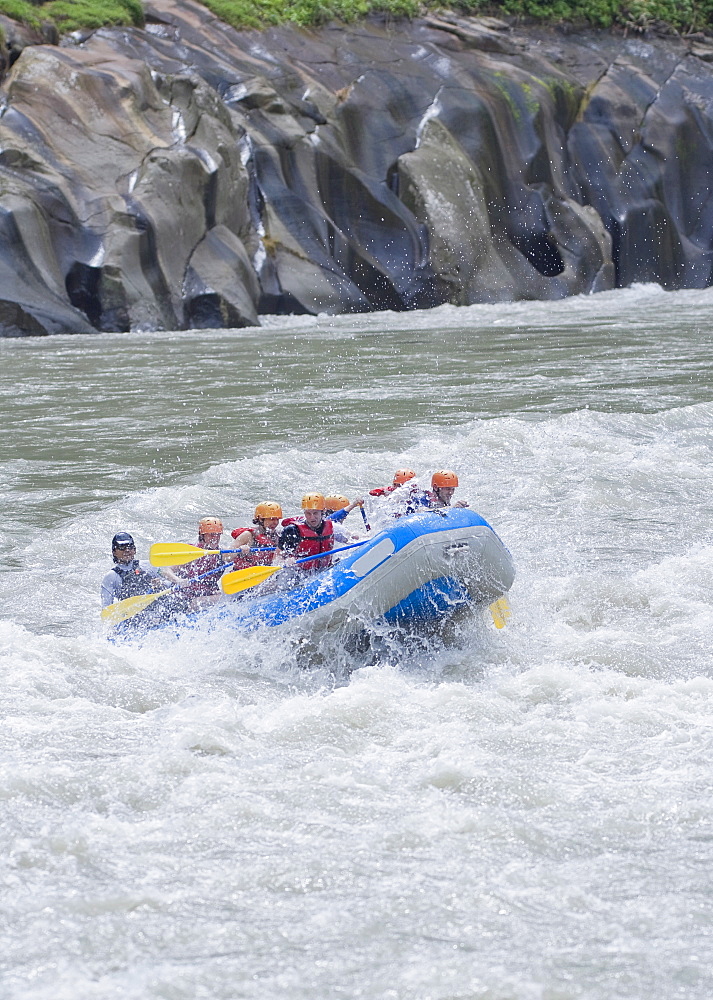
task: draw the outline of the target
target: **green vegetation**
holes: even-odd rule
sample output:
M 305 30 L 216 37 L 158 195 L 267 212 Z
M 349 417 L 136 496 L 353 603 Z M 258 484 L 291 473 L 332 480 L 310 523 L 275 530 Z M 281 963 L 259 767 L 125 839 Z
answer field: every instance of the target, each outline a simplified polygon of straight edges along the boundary
M 53 23 L 62 34 L 79 29 L 92 29 L 108 25 L 129 25 L 144 26 L 144 12 L 141 0 L 49 0 L 43 3 L 26 0 L 0 0 L 0 13 L 38 30 L 43 22 Z
M 665 23 L 680 31 L 713 29 L 713 0 L 453 0 L 449 3 L 437 0 L 315 0 L 202 0 L 216 15 L 233 26 L 259 28 L 287 21 L 303 26 L 317 25 L 332 20 L 351 22 L 370 13 L 383 13 L 395 18 L 416 16 L 420 13 L 449 9 L 461 13 L 523 18 L 556 23 L 568 22 L 604 27 L 619 27 L 632 31 L 643 31 L 656 24 Z
M 0 0 L 0 13 L 8 17 L 34 27 L 39 27 L 41 19 L 37 13 L 37 8 L 25 0 Z
M 499 9 L 505 15 L 527 17 L 557 23 L 564 22 L 585 23 L 604 28 L 616 26 L 632 31 L 644 31 L 656 25 L 666 24 L 681 32 L 700 31 L 713 28 L 713 0 L 611 0 L 500 0 Z
M 209 0 L 205 3 L 217 16 L 233 26 L 259 28 L 288 21 L 304 27 L 334 21 L 352 22 L 373 12 L 384 12 L 395 18 L 417 16 L 424 6 L 415 0 Z
M 288 21 L 306 27 L 333 21 L 352 22 L 371 13 L 381 13 L 395 19 L 447 9 L 461 13 L 510 17 L 554 23 L 587 24 L 603 28 L 616 27 L 632 31 L 645 31 L 655 25 L 666 24 L 680 32 L 713 31 L 713 0 L 452 0 L 449 4 L 433 0 L 294 0 L 202 0 L 217 17 L 237 28 L 262 28 Z M 53 23 L 63 33 L 82 28 L 95 28 L 104 25 L 144 25 L 144 16 L 141 0 L 16 0 L 0 0 L 0 13 L 36 28 L 43 22 Z
M 131 24 L 140 26 L 144 25 L 144 12 L 141 0 L 50 0 L 39 8 L 40 14 L 45 18 L 54 22 L 62 33 L 84 28 L 97 28 L 106 25 L 122 25 Z M 1 4 L 6 0 L 0 0 Z

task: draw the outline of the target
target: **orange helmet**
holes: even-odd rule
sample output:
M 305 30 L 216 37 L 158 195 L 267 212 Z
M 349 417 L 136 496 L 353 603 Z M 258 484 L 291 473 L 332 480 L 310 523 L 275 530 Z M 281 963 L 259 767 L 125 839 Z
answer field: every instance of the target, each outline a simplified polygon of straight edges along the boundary
M 333 512 L 340 510 L 348 506 L 350 502 L 347 497 L 340 495 L 329 495 L 325 497 L 325 508 L 330 511 Z
M 413 470 L 406 468 L 400 468 L 394 473 L 393 482 L 394 485 L 401 485 L 413 478 L 415 478 L 416 474 Z
M 279 503 L 272 501 L 263 501 L 256 506 L 254 516 L 257 519 L 272 518 L 280 518 L 284 515 L 282 509 Z
M 198 534 L 222 534 L 224 529 L 222 521 L 218 517 L 212 516 L 206 516 L 199 521 L 198 528 Z
M 325 498 L 321 493 L 311 492 L 304 495 L 301 502 L 302 509 L 306 509 L 325 510 Z
M 458 477 L 455 472 L 448 470 L 438 470 L 433 473 L 431 482 L 432 488 L 456 488 L 459 484 Z

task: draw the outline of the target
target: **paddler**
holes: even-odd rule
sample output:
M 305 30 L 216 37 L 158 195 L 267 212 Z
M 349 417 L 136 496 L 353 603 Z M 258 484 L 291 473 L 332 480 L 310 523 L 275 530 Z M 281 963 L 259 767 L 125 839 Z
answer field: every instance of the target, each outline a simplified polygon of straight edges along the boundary
M 296 559 L 328 552 L 334 547 L 334 528 L 331 520 L 327 515 L 325 498 L 321 493 L 311 492 L 304 495 L 301 502 L 303 513 L 302 517 L 285 519 L 284 526 L 279 538 L 276 562 L 282 562 L 287 566 L 293 564 Z M 326 556 L 302 563 L 296 568 L 302 571 L 318 571 L 331 565 L 331 556 Z
M 386 514 L 393 517 L 399 517 L 416 512 L 419 508 L 430 505 L 427 492 L 420 487 L 417 480 L 415 471 L 409 468 L 399 468 L 394 474 L 392 483 L 388 487 L 372 489 L 369 493 L 369 497 L 374 497 L 377 503 L 377 513 Z
M 363 504 L 363 498 L 360 497 L 351 502 L 343 495 L 332 494 L 325 496 L 325 504 L 327 515 L 334 523 L 339 523 L 343 521 L 350 512 Z
M 209 554 L 188 564 L 175 568 L 180 576 L 188 581 L 190 596 L 196 598 L 195 606 L 202 607 L 213 603 L 221 598 L 220 579 L 221 574 L 217 571 L 222 563 L 228 564 L 232 560 L 230 555 Z M 201 518 L 198 524 L 198 540 L 196 544 L 199 548 L 211 550 L 220 549 L 221 536 L 224 530 L 222 519 L 213 515 Z M 216 572 L 202 580 L 194 582 L 195 578 L 215 568 Z
M 401 486 L 410 480 L 415 479 L 416 475 L 414 470 L 407 468 L 400 468 L 395 471 L 391 484 L 383 488 L 377 488 L 369 491 L 369 495 L 375 497 L 382 497 L 387 496 L 396 490 Z
M 281 505 L 275 501 L 261 501 L 255 508 L 252 526 L 232 530 L 231 535 L 235 540 L 235 547 L 241 549 L 241 553 L 233 560 L 233 566 L 235 570 L 254 565 L 272 565 L 280 532 L 280 520 L 283 516 Z M 270 548 L 274 551 L 251 551 L 256 548 Z
M 431 490 L 426 493 L 428 504 L 432 508 L 445 506 L 468 507 L 469 503 L 464 500 L 458 500 L 453 504 L 451 503 L 455 490 L 459 486 L 458 474 L 450 470 L 438 470 L 433 473 L 431 480 Z
M 339 526 L 351 511 L 358 507 L 363 507 L 363 498 L 358 498 L 350 503 L 346 496 L 334 494 L 325 496 L 326 515 L 332 522 L 334 526 L 333 534 L 334 542 L 340 545 L 345 545 L 360 537 L 356 534 L 349 535 L 342 531 Z M 362 514 L 366 525 L 366 516 Z
M 175 584 L 185 586 L 187 581 L 181 580 L 172 569 L 166 567 L 159 569 L 153 566 L 147 561 L 136 559 L 136 547 L 132 535 L 124 530 L 115 534 L 112 540 L 112 554 L 114 565 L 101 582 L 101 600 L 103 608 L 117 601 L 136 596 L 149 594 L 160 588 L 157 577 L 163 577 Z

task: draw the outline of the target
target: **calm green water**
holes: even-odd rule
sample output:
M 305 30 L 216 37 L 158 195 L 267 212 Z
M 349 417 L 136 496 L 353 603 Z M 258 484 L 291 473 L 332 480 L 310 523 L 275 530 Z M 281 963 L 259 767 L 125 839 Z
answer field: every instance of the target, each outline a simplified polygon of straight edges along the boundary
M 572 300 L 365 317 L 274 320 L 258 330 L 0 341 L 0 469 L 1 816 L 5 892 L 0 907 L 0 995 L 17 1000 L 238 1000 L 352 1000 L 709 1000 L 712 928 L 713 576 L 712 515 L 713 291 L 666 294 L 648 287 Z M 515 555 L 512 623 L 500 634 L 479 619 L 464 623 L 448 644 L 388 641 L 366 667 L 334 649 L 306 671 L 288 635 L 151 636 L 142 646 L 111 646 L 100 627 L 98 589 L 113 532 L 129 528 L 145 553 L 150 542 L 193 538 L 198 517 L 218 512 L 231 528 L 248 522 L 254 503 L 269 496 L 290 510 L 308 488 L 356 494 L 385 483 L 397 466 L 458 469 L 462 494 L 491 522 Z

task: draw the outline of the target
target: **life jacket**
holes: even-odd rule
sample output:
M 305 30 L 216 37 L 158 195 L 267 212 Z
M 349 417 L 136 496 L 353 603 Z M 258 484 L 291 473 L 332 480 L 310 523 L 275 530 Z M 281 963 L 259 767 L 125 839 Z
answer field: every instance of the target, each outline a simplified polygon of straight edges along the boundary
M 132 597 L 152 593 L 155 589 L 153 585 L 155 578 L 140 568 L 139 560 L 133 560 L 132 563 L 126 564 L 115 563 L 112 569 L 122 581 L 118 596 L 119 601 Z
M 188 564 L 178 567 L 174 567 L 174 572 L 185 578 L 192 579 L 217 568 L 221 566 L 228 566 L 229 564 L 224 563 L 220 555 L 206 555 Z M 185 596 L 208 596 L 221 593 L 219 581 L 221 574 L 217 572 L 199 581 L 184 589 Z
M 236 540 L 243 532 L 248 531 L 252 534 L 251 547 L 264 548 L 270 547 L 274 548 L 277 544 L 278 532 L 266 533 L 257 525 L 232 530 L 231 534 Z M 263 552 L 251 552 L 246 555 L 238 553 L 233 561 L 233 569 L 236 570 L 257 565 L 271 565 L 274 557 L 274 551 L 267 551 Z
M 325 518 L 320 526 L 321 531 L 317 531 L 309 527 L 300 517 L 292 522 L 299 532 L 301 540 L 294 554 L 298 559 L 310 555 L 318 555 L 332 549 L 334 545 L 334 531 L 332 521 Z M 302 570 L 323 569 L 331 565 L 331 555 L 317 560 L 302 563 L 298 568 Z

